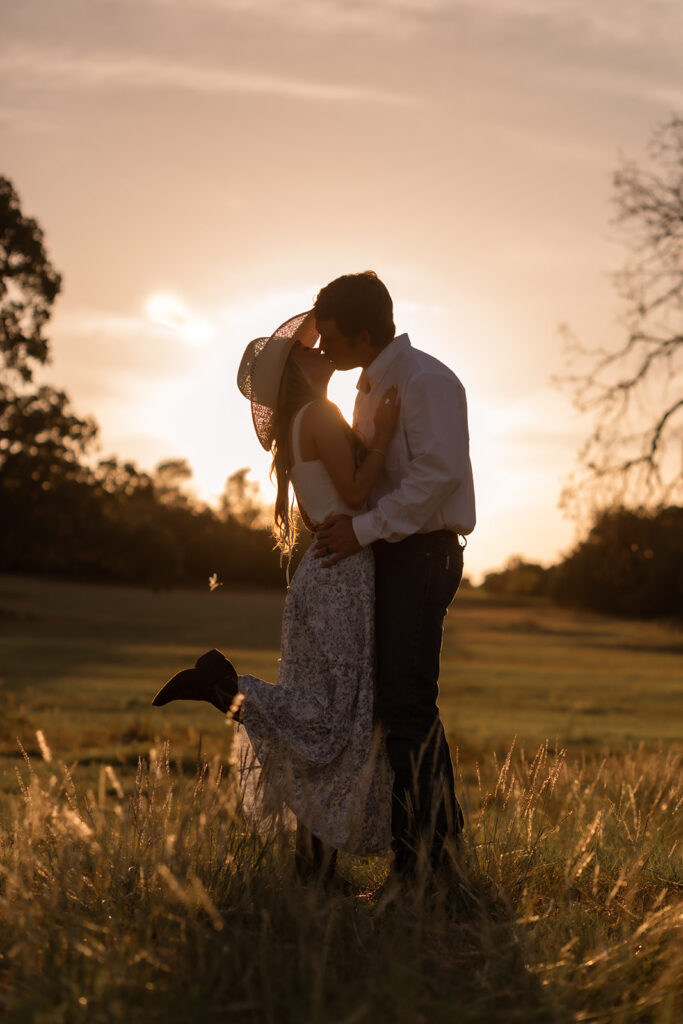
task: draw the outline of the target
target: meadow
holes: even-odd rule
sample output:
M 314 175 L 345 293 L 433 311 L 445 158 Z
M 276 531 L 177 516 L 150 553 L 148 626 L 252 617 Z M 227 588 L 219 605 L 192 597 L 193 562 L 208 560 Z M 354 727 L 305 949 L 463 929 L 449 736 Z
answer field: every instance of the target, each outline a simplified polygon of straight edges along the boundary
M 276 679 L 282 595 L 271 591 L 160 591 L 62 583 L 0 576 L 0 681 L 4 710 L 0 732 L 0 1011 L 8 1021 L 327 1021 L 602 1022 L 677 1022 L 683 1011 L 683 971 L 681 854 L 683 699 L 683 636 L 674 626 L 612 620 L 532 603 L 496 603 L 468 590 L 457 596 L 448 618 L 442 659 L 442 713 L 451 744 L 468 825 L 459 885 L 435 899 L 419 891 L 387 907 L 368 896 L 386 874 L 387 860 L 342 858 L 341 870 L 355 887 L 355 898 L 300 885 L 293 875 L 289 838 L 255 838 L 240 821 L 230 769 L 230 728 L 214 709 L 192 703 L 153 709 L 150 698 L 167 677 L 209 647 L 218 646 L 243 670 Z

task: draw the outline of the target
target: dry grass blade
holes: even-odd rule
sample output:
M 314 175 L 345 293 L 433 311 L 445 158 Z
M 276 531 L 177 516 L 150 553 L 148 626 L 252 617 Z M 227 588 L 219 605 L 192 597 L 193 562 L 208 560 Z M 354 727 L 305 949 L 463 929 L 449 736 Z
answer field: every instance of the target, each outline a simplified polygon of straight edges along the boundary
M 263 838 L 250 833 L 238 812 L 232 776 L 218 761 L 200 763 L 194 779 L 174 770 L 167 748 L 158 744 L 140 764 L 130 792 L 113 768 L 103 769 L 98 794 L 80 789 L 77 775 L 64 768 L 62 785 L 26 761 L 26 776 L 0 839 L 0 1006 L 7 1020 L 54 1019 L 54 1006 L 64 1007 L 63 1020 L 80 1019 L 86 1005 L 89 1020 L 170 1021 L 235 1018 L 246 1021 L 451 1021 L 455 1006 L 462 1022 L 649 1021 L 674 1024 L 680 1009 L 683 966 L 680 836 L 681 754 L 636 752 L 572 764 L 543 745 L 531 762 L 511 749 L 501 766 L 492 758 L 479 765 L 479 786 L 460 783 L 470 814 L 460 884 L 436 899 L 413 899 L 378 914 L 370 901 L 302 887 L 294 878 L 287 836 Z M 381 863 L 343 861 L 360 891 L 376 884 Z

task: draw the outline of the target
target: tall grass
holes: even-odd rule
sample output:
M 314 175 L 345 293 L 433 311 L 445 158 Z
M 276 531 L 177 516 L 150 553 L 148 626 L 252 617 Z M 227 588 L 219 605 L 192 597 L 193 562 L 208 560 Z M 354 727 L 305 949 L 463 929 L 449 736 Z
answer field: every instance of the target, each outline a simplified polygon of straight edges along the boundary
M 231 768 L 216 761 L 200 763 L 193 779 L 181 773 L 162 744 L 141 761 L 134 782 L 120 780 L 112 767 L 102 768 L 97 790 L 81 787 L 77 774 L 56 759 L 39 733 L 40 760 L 26 758 L 18 772 L 20 788 L 0 837 L 0 1011 L 8 1021 L 141 1021 L 428 1022 L 674 1022 L 682 1019 L 681 758 L 675 751 L 630 753 L 568 763 L 564 755 L 542 746 L 533 757 L 512 749 L 501 765 L 494 757 L 457 771 L 468 820 L 461 881 L 447 894 L 409 896 L 388 905 L 361 894 L 353 899 L 295 880 L 289 837 L 255 837 L 241 822 Z M 362 894 L 382 881 L 386 862 L 343 858 L 341 867 Z

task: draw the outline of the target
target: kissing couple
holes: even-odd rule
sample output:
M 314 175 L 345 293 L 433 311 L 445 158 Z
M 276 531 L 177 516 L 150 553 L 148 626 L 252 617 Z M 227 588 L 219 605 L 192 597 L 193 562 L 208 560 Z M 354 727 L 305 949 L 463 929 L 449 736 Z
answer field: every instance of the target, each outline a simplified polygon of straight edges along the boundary
M 251 403 L 253 423 L 261 445 L 272 454 L 277 490 L 273 526 L 279 550 L 289 559 L 296 540 L 290 484 L 303 521 L 315 537 L 288 586 L 283 615 L 281 661 L 276 685 L 237 671 L 217 649 L 173 677 L 153 699 L 157 706 L 178 699 L 206 700 L 237 718 L 236 742 L 245 811 L 263 820 L 297 820 L 295 860 L 299 876 L 332 879 L 338 849 L 359 855 L 394 851 L 390 879 L 402 887 L 412 885 L 419 871 L 446 869 L 464 822 L 455 794 L 452 761 L 437 705 L 443 621 L 462 577 L 464 537 L 475 528 L 475 509 L 465 391 L 457 376 L 438 359 L 413 347 L 406 333 L 396 337 L 391 296 L 375 272 L 338 277 L 319 292 L 312 310 L 290 319 L 270 335 L 250 341 L 241 360 L 237 386 Z M 325 395 L 333 371 L 360 368 L 352 427 Z

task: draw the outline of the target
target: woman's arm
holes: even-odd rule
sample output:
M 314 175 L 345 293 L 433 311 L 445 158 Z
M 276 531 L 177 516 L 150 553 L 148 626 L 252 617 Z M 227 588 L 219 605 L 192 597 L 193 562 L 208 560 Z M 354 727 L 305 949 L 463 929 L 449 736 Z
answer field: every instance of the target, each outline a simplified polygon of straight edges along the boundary
M 372 487 L 381 472 L 385 452 L 395 428 L 400 410 L 400 401 L 397 396 L 397 391 L 394 386 L 384 393 L 375 417 L 375 432 L 362 463 L 356 467 L 352 443 L 348 433 L 349 429 L 337 407 L 327 399 L 316 401 L 304 415 L 302 429 L 310 433 L 318 457 L 322 461 L 342 499 L 353 509 L 360 509 L 365 503 Z

